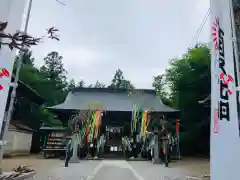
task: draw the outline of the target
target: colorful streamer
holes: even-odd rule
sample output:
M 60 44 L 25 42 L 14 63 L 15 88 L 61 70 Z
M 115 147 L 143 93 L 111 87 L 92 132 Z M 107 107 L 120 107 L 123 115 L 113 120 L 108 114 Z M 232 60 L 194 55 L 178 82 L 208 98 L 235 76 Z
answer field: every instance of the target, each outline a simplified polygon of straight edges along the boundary
M 143 137 L 145 137 L 147 134 L 148 124 L 149 126 L 150 120 L 150 116 L 148 112 L 147 111 L 143 111 L 142 113 L 141 120 L 141 131 L 140 135 Z
M 97 111 L 89 113 L 88 116 L 84 122 L 83 127 L 80 133 L 80 137 L 81 136 L 87 137 L 88 142 L 91 142 L 92 140 L 97 138 L 99 134 L 100 128 L 102 122 L 101 117 L 101 110 L 100 107 Z
M 143 111 L 142 108 L 137 108 L 137 105 L 135 104 L 134 103 L 132 112 L 131 127 L 131 131 L 132 133 L 135 132 L 139 133 L 141 136 L 146 136 L 147 129 L 150 121 L 150 116 L 149 116 L 147 111 Z

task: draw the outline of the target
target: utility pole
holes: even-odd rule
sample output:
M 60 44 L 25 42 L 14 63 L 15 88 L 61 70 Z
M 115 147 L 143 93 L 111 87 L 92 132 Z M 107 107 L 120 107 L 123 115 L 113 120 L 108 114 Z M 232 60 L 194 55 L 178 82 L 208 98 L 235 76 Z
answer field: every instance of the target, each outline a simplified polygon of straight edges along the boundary
M 1 133 L 2 135 L 2 137 L 0 137 L 3 143 L 4 141 L 5 143 L 5 138 L 6 134 L 8 131 L 8 129 L 12 114 L 13 110 L 14 102 L 15 102 L 16 92 L 18 84 L 19 76 L 22 63 L 22 60 L 24 52 L 22 51 L 18 52 L 20 53 L 19 59 L 17 62 L 17 67 L 16 74 L 14 80 L 14 82 L 9 85 L 12 86 L 12 91 L 10 97 L 11 98 L 10 101 L 9 105 L 8 110 L 4 119 L 3 127 L 2 129 L 3 133 Z M 24 32 L 26 35 L 29 22 L 32 5 L 32 0 L 29 0 L 28 11 L 27 10 L 27 15 L 24 28 Z M 0 148 L 0 167 L 2 168 L 2 163 L 4 150 L 3 146 L 5 145 L 1 145 Z M 2 171 L 2 169 L 1 169 L 0 171 Z

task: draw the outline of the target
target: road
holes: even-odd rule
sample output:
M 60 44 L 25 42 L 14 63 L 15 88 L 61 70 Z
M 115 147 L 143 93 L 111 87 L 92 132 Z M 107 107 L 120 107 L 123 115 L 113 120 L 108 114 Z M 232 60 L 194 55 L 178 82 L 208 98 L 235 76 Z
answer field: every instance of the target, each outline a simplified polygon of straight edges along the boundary
M 167 168 L 162 165 L 154 165 L 149 162 L 142 162 L 138 161 L 134 162 L 134 161 L 129 162 L 122 160 L 105 160 L 101 161 L 82 161 L 77 164 L 70 164 L 68 168 L 63 167 L 63 163 L 61 163 L 57 166 L 51 168 L 51 171 L 38 173 L 35 180 L 185 180 L 185 177 L 194 174 L 191 170 L 186 168 L 177 166 L 177 164 L 175 168 L 174 166 Z
M 164 165 L 155 165 L 150 162 L 144 161 L 135 161 L 113 160 L 105 160 L 101 161 L 95 160 L 82 161 L 76 164 L 70 163 L 68 168 L 64 168 L 64 162 L 54 159 L 50 160 L 29 158 L 27 159 L 20 159 L 16 160 L 12 159 L 8 160 L 5 160 L 5 167 L 14 164 L 14 166 L 21 164 L 26 164 L 31 166 L 38 172 L 34 180 L 185 180 L 185 176 L 198 176 L 209 171 L 209 162 L 205 160 L 185 160 L 174 163 L 171 163 L 169 168 L 164 167 Z M 18 162 L 17 164 L 12 162 Z
M 133 168 L 134 162 L 130 163 L 126 161 L 122 160 L 104 160 L 102 161 L 81 161 L 81 163 L 75 164 L 69 164 L 68 168 L 63 167 L 63 163 L 61 163 L 57 166 L 51 168 L 51 171 L 48 171 L 48 173 L 41 171 L 43 172 L 38 172 L 37 177 L 36 175 L 36 180 L 71 180 L 146 180 Z M 148 180 L 154 180 L 156 179 L 148 178 Z M 155 180 L 164 180 L 161 178 L 159 178 Z M 140 162 L 144 164 L 147 162 Z M 147 165 L 151 165 L 150 163 Z M 164 170 L 165 168 L 161 169 Z M 142 169 L 137 169 L 140 170 Z

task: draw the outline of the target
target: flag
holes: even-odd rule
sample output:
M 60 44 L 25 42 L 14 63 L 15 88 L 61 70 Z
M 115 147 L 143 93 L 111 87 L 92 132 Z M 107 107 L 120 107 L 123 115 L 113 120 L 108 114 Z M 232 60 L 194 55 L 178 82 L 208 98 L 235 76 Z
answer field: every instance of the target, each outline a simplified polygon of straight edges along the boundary
M 176 123 L 176 135 L 178 138 L 179 134 L 179 120 L 177 118 Z
M 211 0 L 210 8 L 211 16 L 212 43 L 211 52 L 211 115 L 210 158 L 210 164 L 211 180 L 219 180 L 236 179 L 239 175 L 239 170 L 240 158 L 239 154 L 240 150 L 239 125 L 237 107 L 236 84 L 235 69 L 238 74 L 239 70 L 236 68 L 238 65 L 238 61 L 235 62 L 235 57 L 239 56 L 235 50 L 234 46 L 235 44 L 233 40 L 236 32 L 234 21 L 232 0 Z M 218 116 L 215 115 L 217 111 Z

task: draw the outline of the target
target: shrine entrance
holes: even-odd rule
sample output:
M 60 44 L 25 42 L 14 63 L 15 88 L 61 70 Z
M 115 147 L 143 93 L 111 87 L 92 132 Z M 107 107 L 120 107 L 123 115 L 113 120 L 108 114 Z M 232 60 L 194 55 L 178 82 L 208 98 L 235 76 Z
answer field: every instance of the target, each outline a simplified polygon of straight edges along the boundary
M 125 135 L 129 136 L 130 130 L 130 126 L 131 112 L 107 112 L 103 117 L 102 125 L 104 129 L 104 133 L 106 138 L 104 153 L 104 158 L 124 158 L 124 155 L 122 147 L 122 137 L 127 136 Z
M 119 126 L 106 126 L 106 149 L 105 154 L 116 156 L 121 155 L 122 153 L 122 145 L 121 141 L 123 134 L 123 127 Z

